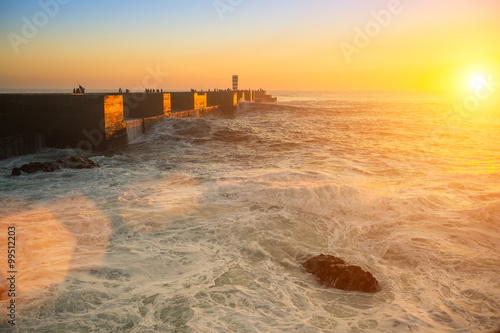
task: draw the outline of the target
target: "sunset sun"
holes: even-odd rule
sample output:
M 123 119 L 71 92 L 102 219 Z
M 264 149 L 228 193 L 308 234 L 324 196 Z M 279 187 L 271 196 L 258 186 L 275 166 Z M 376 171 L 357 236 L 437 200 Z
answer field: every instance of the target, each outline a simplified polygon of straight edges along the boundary
M 470 84 L 472 88 L 477 89 L 483 88 L 485 86 L 486 82 L 485 78 L 482 76 L 475 76 L 470 80 Z

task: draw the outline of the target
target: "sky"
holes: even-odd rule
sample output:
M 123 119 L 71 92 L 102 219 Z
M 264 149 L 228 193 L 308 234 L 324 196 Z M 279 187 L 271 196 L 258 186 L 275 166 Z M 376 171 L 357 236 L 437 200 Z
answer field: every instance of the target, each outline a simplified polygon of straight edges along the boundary
M 80 83 L 88 89 L 125 89 L 160 88 L 167 90 L 230 88 L 232 74 L 238 74 L 241 88 L 277 90 L 400 90 L 446 91 L 461 90 L 474 77 L 500 77 L 500 0 L 351 0 L 347 1 L 333 0 L 174 0 L 129 1 L 125 0 L 0 0 L 0 89 L 71 89 Z

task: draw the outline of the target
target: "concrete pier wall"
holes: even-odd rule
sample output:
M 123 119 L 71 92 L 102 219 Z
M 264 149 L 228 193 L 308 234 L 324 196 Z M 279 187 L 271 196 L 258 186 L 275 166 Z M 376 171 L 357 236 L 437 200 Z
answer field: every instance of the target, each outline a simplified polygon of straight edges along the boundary
M 267 92 L 263 90 L 256 90 L 255 92 L 255 96 L 256 100 L 258 98 L 265 98 L 265 97 L 267 94 Z
M 98 119 L 100 123 L 98 129 L 102 130 L 101 122 L 104 120 L 104 131 L 107 139 L 117 134 L 124 129 L 123 120 L 124 120 L 123 113 L 123 97 L 120 95 L 104 95 L 103 98 L 104 106 L 102 114 L 97 114 Z M 101 107 L 99 104 L 99 109 Z
M 237 92 L 231 91 L 223 91 L 219 92 L 209 92 L 207 98 L 207 106 L 213 106 L 218 105 L 221 111 L 227 113 L 233 113 L 235 109 L 238 104 L 238 96 Z
M 254 100 L 254 94 L 253 90 L 244 90 L 244 96 L 245 94 L 244 100 L 247 102 L 253 102 Z
M 218 106 L 206 107 L 200 109 L 181 111 L 176 112 L 172 112 L 170 117 L 175 118 L 195 118 L 207 116 L 209 114 L 214 114 L 218 112 L 219 110 L 219 106 L 217 105 Z
M 138 119 L 136 120 L 127 121 L 126 123 L 127 139 L 127 143 L 129 143 L 133 141 L 139 137 L 144 133 L 143 123 L 143 119 Z
M 141 93 L 139 94 L 123 94 L 124 115 L 124 119 L 153 117 L 163 115 L 168 115 L 171 110 L 170 93 Z
M 169 93 L 163 93 L 163 115 L 169 117 L 171 113 L 172 108 L 171 107 L 171 94 Z
M 15 156 L 30 154 L 36 153 L 46 148 L 45 137 L 44 133 L 39 132 L 30 134 L 0 138 L 0 160 Z
M 160 115 L 160 116 L 144 118 L 144 119 L 127 120 L 124 122 L 126 127 L 126 140 L 127 138 L 126 144 L 130 143 L 138 138 L 143 134 L 147 132 L 152 126 L 165 117 L 164 115 Z
M 273 95 L 267 95 L 267 92 L 263 90 L 257 90 L 256 92 L 255 90 L 254 100 L 255 102 L 262 103 L 272 103 L 277 102 L 277 98 L 272 96 Z
M 113 94 L 0 94 L 0 159 L 30 153 L 34 153 L 46 147 L 61 148 L 77 148 L 87 151 L 113 149 L 127 144 L 136 139 L 162 118 L 167 117 L 184 118 L 210 116 L 232 117 L 239 107 L 239 101 L 269 101 L 273 99 L 263 91 L 255 92 L 248 90 L 242 91 L 189 92 Z
M 172 112 L 190 110 L 199 109 L 203 108 L 207 106 L 207 93 L 183 92 L 171 92 L 171 108 Z
M 2 120 L 0 134 L 3 138 L 15 136 L 29 135 L 39 132 L 44 134 L 47 147 L 57 148 L 76 147 L 80 141 L 85 140 L 87 134 L 95 130 L 99 130 L 108 136 L 121 129 L 120 123 L 123 119 L 122 97 L 110 95 L 44 94 L 1 94 L 0 99 L 0 112 Z

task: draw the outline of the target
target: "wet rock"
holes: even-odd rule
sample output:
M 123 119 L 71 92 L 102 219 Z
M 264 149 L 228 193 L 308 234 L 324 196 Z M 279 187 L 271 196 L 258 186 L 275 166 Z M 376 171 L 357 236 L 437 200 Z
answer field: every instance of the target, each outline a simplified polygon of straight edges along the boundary
M 18 176 L 23 173 L 33 173 L 41 171 L 46 172 L 52 172 L 62 168 L 81 169 L 89 169 L 101 167 L 99 165 L 90 160 L 83 157 L 72 157 L 65 160 L 60 160 L 49 162 L 32 162 L 24 165 L 19 168 L 13 168 L 11 175 L 14 176 Z
M 369 293 L 373 293 L 377 292 L 381 289 L 377 280 L 371 273 L 362 269 L 361 267 L 347 264 L 343 259 L 334 256 L 322 254 L 306 261 L 303 265 L 306 269 L 306 271 L 318 277 L 320 283 L 330 288 L 334 288 L 349 291 L 357 291 Z
M 19 176 L 23 173 L 22 172 L 20 168 L 14 168 L 12 171 L 11 175 L 14 176 Z

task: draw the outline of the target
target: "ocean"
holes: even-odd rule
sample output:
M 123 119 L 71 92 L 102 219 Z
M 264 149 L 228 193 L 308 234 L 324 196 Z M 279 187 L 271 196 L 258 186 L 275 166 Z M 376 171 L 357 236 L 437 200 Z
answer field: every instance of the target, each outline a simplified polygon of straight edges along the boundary
M 88 156 L 102 168 L 87 170 L 68 170 L 11 177 L 11 169 L 32 161 L 48 161 L 79 154 L 74 150 L 49 149 L 40 153 L 0 161 L 1 242 L 7 241 L 7 226 L 16 226 L 16 326 L 8 325 L 8 284 L 2 281 L 0 325 L 12 332 L 455 332 L 492 332 L 500 328 L 500 109 L 479 108 L 473 112 L 451 112 L 450 100 L 431 94 L 314 92 L 274 91 L 278 104 L 244 104 L 234 119 L 165 119 L 128 146 L 108 153 L 91 152 Z M 374 295 L 325 288 L 301 266 L 306 259 L 322 253 L 334 255 L 371 272 L 379 280 L 382 290 Z M 7 256 L 0 256 L 2 273 L 7 270 Z

